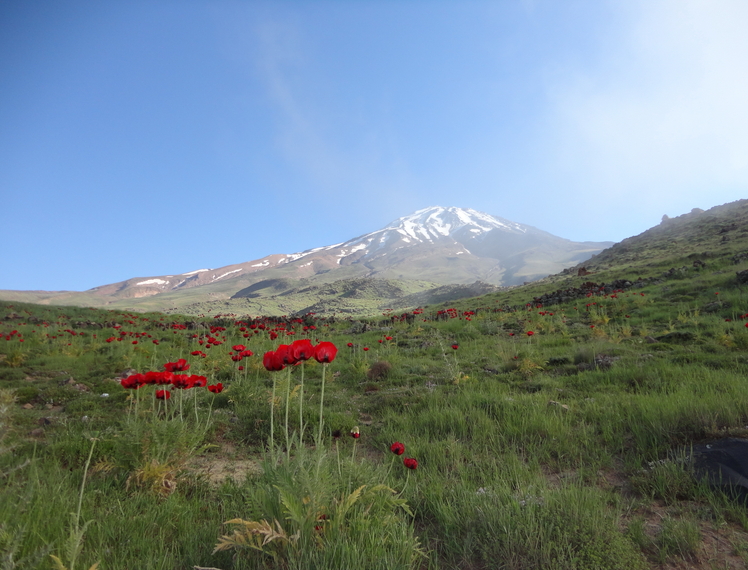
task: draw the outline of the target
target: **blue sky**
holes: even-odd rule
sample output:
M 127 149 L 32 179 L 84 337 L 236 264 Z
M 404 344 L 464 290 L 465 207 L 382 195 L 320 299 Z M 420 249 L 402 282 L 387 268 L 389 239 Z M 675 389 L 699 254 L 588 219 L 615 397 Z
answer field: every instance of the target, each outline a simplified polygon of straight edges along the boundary
M 332 244 L 375 230 L 418 209 L 434 205 L 468 207 L 530 225 L 572 240 L 618 241 L 658 224 L 661 218 L 748 197 L 748 4 L 742 0 L 690 1 L 519 0 L 486 2 L 364 1 L 245 2 L 139 1 L 75 2 L 6 0 L 0 4 L 0 223 L 5 238 L 0 269 L 0 289 L 81 290 L 134 277 L 180 273 Z

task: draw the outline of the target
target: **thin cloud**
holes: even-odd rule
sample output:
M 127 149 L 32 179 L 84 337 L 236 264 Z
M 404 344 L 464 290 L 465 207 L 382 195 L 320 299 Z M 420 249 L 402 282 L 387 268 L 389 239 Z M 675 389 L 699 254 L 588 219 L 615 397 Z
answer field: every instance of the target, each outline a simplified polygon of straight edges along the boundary
M 550 86 L 554 108 L 554 134 L 556 168 L 579 181 L 589 195 L 602 190 L 634 193 L 651 205 L 661 206 L 672 201 L 697 205 L 698 199 L 717 186 L 736 198 L 748 188 L 748 65 L 748 3 L 737 1 L 704 2 L 677 0 L 666 0 L 658 3 L 646 2 L 625 6 L 622 17 L 630 20 L 630 26 L 617 40 L 621 44 L 602 46 L 607 55 L 592 69 L 567 69 L 565 79 Z

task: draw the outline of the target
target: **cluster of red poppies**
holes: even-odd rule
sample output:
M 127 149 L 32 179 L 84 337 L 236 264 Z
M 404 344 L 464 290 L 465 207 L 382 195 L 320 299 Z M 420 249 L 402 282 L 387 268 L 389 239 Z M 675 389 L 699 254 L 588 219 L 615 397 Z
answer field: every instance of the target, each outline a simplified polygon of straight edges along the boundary
M 289 345 L 281 345 L 274 351 L 269 351 L 264 354 L 263 359 L 263 364 L 267 371 L 279 371 L 284 369 L 288 365 L 295 365 L 312 358 L 321 363 L 329 363 L 333 361 L 337 353 L 337 349 L 333 343 L 329 342 L 320 342 L 318 345 L 314 346 L 309 339 L 301 339 L 295 341 Z
M 235 362 L 240 362 L 244 358 L 253 356 L 254 353 L 250 350 L 246 349 L 245 345 L 237 344 L 232 347 L 232 352 L 228 353 L 231 355 L 231 360 Z M 231 353 L 235 351 L 235 354 Z
M 405 446 L 400 442 L 396 442 L 391 445 L 390 449 L 392 453 L 399 456 L 403 455 L 405 451 Z M 413 470 L 417 469 L 418 465 L 418 461 L 414 458 L 407 457 L 403 459 L 403 463 L 406 468 Z
M 179 359 L 174 362 L 168 362 L 164 364 L 164 372 L 152 371 L 129 375 L 121 380 L 122 388 L 136 390 L 146 385 L 171 386 L 172 389 L 188 389 L 207 386 L 207 378 L 199 375 L 180 374 L 174 373 L 188 371 L 190 366 L 185 359 Z M 167 400 L 172 396 L 167 389 L 156 390 L 156 399 Z M 217 394 L 223 390 L 223 385 L 219 383 L 207 387 L 212 392 Z

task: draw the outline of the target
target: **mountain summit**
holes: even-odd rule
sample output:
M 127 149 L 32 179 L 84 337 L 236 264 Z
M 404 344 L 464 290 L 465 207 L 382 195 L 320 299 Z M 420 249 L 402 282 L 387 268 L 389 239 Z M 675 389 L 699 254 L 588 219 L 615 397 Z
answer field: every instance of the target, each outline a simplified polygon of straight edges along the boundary
M 480 234 L 496 229 L 512 232 L 526 233 L 527 227 L 517 223 L 470 209 L 452 207 L 446 208 L 437 206 L 419 210 L 410 215 L 397 219 L 379 232 L 394 230 L 406 237 L 419 241 L 431 241 L 447 236 L 453 236 L 459 232 L 463 233 L 467 231 L 473 234 Z
M 613 242 L 573 242 L 525 225 L 470 209 L 437 206 L 420 210 L 392 222 L 382 229 L 358 237 L 343 243 L 303 252 L 294 261 L 303 257 L 325 265 L 333 260 L 336 265 L 345 267 L 357 265 L 365 267 L 367 276 L 402 279 L 424 279 L 440 283 L 467 283 L 479 280 L 498 285 L 514 285 L 539 278 L 580 262 L 609 246 Z

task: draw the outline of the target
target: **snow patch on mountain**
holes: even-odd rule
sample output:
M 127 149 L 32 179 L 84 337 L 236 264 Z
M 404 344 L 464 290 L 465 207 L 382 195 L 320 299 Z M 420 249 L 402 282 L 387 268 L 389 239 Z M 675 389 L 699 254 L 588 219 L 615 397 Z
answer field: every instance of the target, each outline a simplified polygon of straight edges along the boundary
M 217 277 L 213 276 L 213 281 L 216 281 L 230 274 L 242 271 L 242 269 L 237 269 L 235 270 L 229 271 L 225 273 L 224 273 Z

